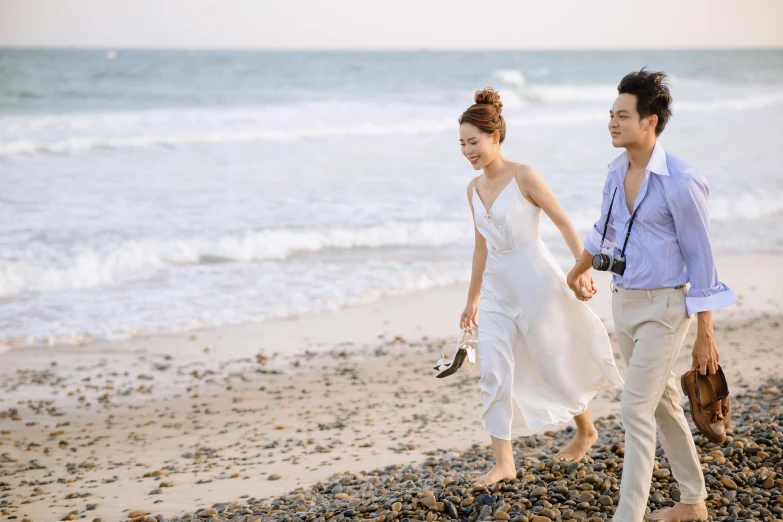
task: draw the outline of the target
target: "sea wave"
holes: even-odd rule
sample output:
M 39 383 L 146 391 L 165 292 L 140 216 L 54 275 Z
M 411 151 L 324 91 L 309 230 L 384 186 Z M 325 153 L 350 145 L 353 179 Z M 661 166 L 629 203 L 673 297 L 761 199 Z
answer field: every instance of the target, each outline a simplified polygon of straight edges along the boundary
M 308 118 L 311 127 L 291 126 L 290 122 L 277 124 L 274 120 L 265 120 L 262 115 L 247 116 L 241 124 L 229 116 L 220 122 L 220 115 L 209 114 L 203 119 L 185 115 L 166 120 L 166 124 L 135 123 L 132 116 L 106 114 L 102 126 L 88 120 L 79 125 L 77 121 L 62 121 L 66 129 L 38 131 L 31 134 L 69 134 L 66 139 L 18 139 L 0 142 L 0 157 L 42 153 L 73 154 L 94 149 L 116 149 L 166 147 L 200 144 L 215 144 L 270 141 L 281 142 L 359 136 L 391 136 L 432 134 L 457 130 L 458 125 L 455 115 L 460 112 L 454 107 L 439 107 L 431 111 L 411 106 L 404 112 L 390 114 L 388 110 L 378 111 L 376 122 L 342 123 L 323 118 Z M 553 115 L 528 115 L 524 117 L 509 116 L 507 121 L 521 127 L 561 126 L 604 117 L 602 112 L 588 109 Z M 27 130 L 59 125 L 54 121 L 36 121 L 3 125 L 0 119 L 0 136 L 25 134 L 11 131 L 23 125 Z M 421 119 L 422 114 L 432 115 L 432 119 Z M 97 135 L 86 134 L 93 129 Z M 508 105 L 513 106 L 509 98 Z
M 210 280 L 192 286 L 187 275 L 174 275 L 145 300 L 137 302 L 139 289 L 131 286 L 111 293 L 99 289 L 64 295 L 50 294 L 41 296 L 34 304 L 19 302 L 15 313 L 25 315 L 25 321 L 8 322 L 0 337 L 0 346 L 20 347 L 42 344 L 78 344 L 95 339 L 123 339 L 142 335 L 188 331 L 196 329 L 290 317 L 308 313 L 326 312 L 373 301 L 389 296 L 412 294 L 435 287 L 469 281 L 470 269 L 464 262 L 447 261 L 380 262 L 368 261 L 355 265 L 321 263 L 313 265 L 299 263 L 236 267 L 221 271 L 213 269 Z M 233 289 L 229 292 L 212 293 L 210 299 L 203 299 L 204 284 Z M 63 307 L 80 309 L 82 314 L 62 314 Z
M 72 114 L 0 117 L 0 157 L 42 154 L 74 154 L 91 150 L 169 148 L 192 145 L 258 142 L 289 142 L 335 138 L 373 136 L 426 135 L 456 130 L 456 116 L 461 108 L 448 105 L 427 105 L 396 103 L 344 102 L 330 101 L 304 103 L 290 106 L 194 109 L 164 109 L 123 113 Z M 606 119 L 606 104 L 610 103 L 616 91 L 612 85 L 526 85 L 522 73 L 516 79 L 511 71 L 502 71 L 509 86 L 499 89 L 508 110 L 507 121 L 517 127 L 553 127 Z M 674 107 L 677 112 L 696 113 L 757 110 L 783 103 L 783 92 L 778 91 L 704 101 L 676 101 Z M 532 103 L 554 106 L 568 104 L 574 106 L 567 111 L 555 111 L 555 108 L 524 109 Z
M 675 102 L 674 107 L 678 112 L 705 113 L 721 112 L 723 111 L 742 112 L 752 110 L 757 110 L 783 103 L 783 92 L 743 97 L 736 97 L 703 102 Z
M 712 221 L 734 221 L 739 219 L 753 221 L 783 214 L 783 192 L 772 190 L 767 191 L 749 191 L 738 193 L 729 198 L 710 198 L 710 216 Z
M 280 142 L 335 137 L 390 135 L 413 135 L 447 131 L 455 128 L 456 124 L 452 120 L 444 121 L 427 120 L 388 125 L 363 124 L 350 126 L 331 127 L 327 126 L 309 129 L 293 130 L 260 130 L 233 132 L 220 132 L 197 134 L 151 135 L 135 136 L 123 138 L 102 138 L 98 137 L 76 138 L 48 142 L 44 141 L 22 140 L 0 143 L 0 156 L 10 156 L 22 154 L 45 153 L 75 153 L 91 149 L 117 149 L 163 147 L 173 147 L 183 145 L 275 141 Z
M 569 104 L 603 102 L 611 102 L 617 94 L 617 84 L 529 84 L 523 71 L 514 69 L 496 70 L 492 75 L 493 80 L 497 81 L 505 102 L 507 97 L 516 97 L 511 103 L 515 106 L 522 102 L 536 102 L 544 104 Z M 778 86 L 764 85 L 748 85 L 744 91 L 754 93 L 741 96 L 736 95 L 736 89 L 728 90 L 726 85 L 704 80 L 683 79 L 671 76 L 670 80 L 675 93 L 679 95 L 683 91 L 690 94 L 699 93 L 702 98 L 704 94 L 716 94 L 719 98 L 708 101 L 700 101 L 693 99 L 681 102 L 675 101 L 676 108 L 685 112 L 707 112 L 756 110 L 783 103 L 783 95 Z
M 25 292 L 47 292 L 80 289 L 113 284 L 119 279 L 143 272 L 159 270 L 167 266 L 178 265 L 284 260 L 296 254 L 333 250 L 375 249 L 393 247 L 441 247 L 457 243 L 470 237 L 470 221 L 426 221 L 410 222 L 390 221 L 378 225 L 359 228 L 336 227 L 319 229 L 266 229 L 225 236 L 214 239 L 200 238 L 165 240 L 153 239 L 126 241 L 104 251 L 87 248 L 60 259 L 50 260 L 30 259 L 0 262 L 0 297 L 6 297 Z

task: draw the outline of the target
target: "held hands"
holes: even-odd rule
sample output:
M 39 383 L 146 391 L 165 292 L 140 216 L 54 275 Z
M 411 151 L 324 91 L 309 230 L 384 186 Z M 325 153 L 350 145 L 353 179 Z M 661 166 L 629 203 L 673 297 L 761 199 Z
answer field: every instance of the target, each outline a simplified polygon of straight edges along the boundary
M 568 285 L 575 294 L 577 298 L 582 301 L 588 301 L 598 292 L 592 277 L 589 272 L 589 270 L 578 272 L 576 267 L 570 271 L 567 277 L 567 281 Z
M 461 316 L 460 321 L 460 328 L 464 330 L 471 327 L 471 325 L 478 327 L 477 317 L 478 311 L 478 303 L 468 303 L 465 308 Z
M 699 370 L 701 375 L 711 375 L 717 372 L 720 355 L 712 333 L 702 333 L 700 330 L 697 335 L 693 348 L 692 357 L 692 365 L 691 370 Z

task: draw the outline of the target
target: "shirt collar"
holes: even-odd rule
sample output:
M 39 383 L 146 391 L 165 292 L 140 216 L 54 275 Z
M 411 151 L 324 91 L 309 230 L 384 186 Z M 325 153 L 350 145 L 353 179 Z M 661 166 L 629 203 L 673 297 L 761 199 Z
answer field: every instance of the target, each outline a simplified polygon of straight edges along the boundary
M 669 176 L 670 174 L 667 166 L 666 153 L 663 147 L 657 142 L 656 143 L 646 169 L 651 172 L 663 176 Z M 608 166 L 609 172 L 614 172 L 627 165 L 629 161 L 627 151 L 624 151 L 621 155 L 614 159 Z

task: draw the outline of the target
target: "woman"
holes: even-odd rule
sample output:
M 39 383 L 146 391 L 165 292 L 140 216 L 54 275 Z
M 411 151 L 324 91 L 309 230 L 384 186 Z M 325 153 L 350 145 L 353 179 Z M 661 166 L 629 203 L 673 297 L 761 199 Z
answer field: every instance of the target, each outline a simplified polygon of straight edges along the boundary
M 460 142 L 463 154 L 480 174 L 467 186 L 467 196 L 474 217 L 475 245 L 467 305 L 459 321 L 462 329 L 478 326 L 478 348 L 481 371 L 482 423 L 491 436 L 496 464 L 487 474 L 475 479 L 486 486 L 516 476 L 511 441 L 512 433 L 527 434 L 574 419 L 577 427 L 576 436 L 556 456 L 562 460 L 580 460 L 598 438 L 587 404 L 600 389 L 622 385 L 622 380 L 615 365 L 607 333 L 600 320 L 567 286 L 564 274 L 540 238 L 539 225 L 542 209 L 558 228 L 574 256 L 579 257 L 583 251 L 583 244 L 560 204 L 539 174 L 529 166 L 509 161 L 502 156 L 500 147 L 505 137 L 506 126 L 499 94 L 490 87 L 476 93 L 475 103 L 460 116 Z M 592 278 L 586 274 L 580 282 L 583 301 L 596 293 Z

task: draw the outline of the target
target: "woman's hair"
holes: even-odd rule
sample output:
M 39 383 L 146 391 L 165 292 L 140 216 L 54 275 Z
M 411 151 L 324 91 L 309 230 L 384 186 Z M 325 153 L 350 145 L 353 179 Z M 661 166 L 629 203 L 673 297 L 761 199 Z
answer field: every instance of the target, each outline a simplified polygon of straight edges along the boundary
M 475 93 L 475 103 L 465 110 L 459 119 L 459 124 L 468 123 L 473 125 L 483 132 L 488 134 L 492 134 L 498 130 L 500 134 L 500 143 L 504 142 L 506 130 L 506 123 L 501 114 L 503 106 L 499 93 L 491 87 L 488 87 Z

